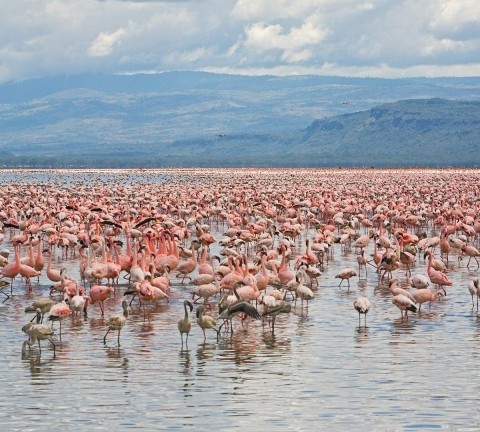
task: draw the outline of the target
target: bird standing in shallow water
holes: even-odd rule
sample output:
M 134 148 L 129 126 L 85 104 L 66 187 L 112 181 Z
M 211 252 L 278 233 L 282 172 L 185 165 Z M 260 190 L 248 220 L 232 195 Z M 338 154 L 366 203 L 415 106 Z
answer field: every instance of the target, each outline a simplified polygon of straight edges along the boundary
M 36 313 L 37 323 L 33 324 L 31 321 L 22 327 L 22 331 L 28 335 L 29 339 L 27 343 L 30 349 L 32 343 L 38 342 L 39 350 L 40 354 L 41 352 L 40 340 L 49 340 L 53 346 L 54 352 L 54 358 L 56 346 L 52 339 L 53 331 L 50 327 L 39 323 L 42 317 L 42 311 L 37 307 Z
M 212 317 L 208 315 L 204 315 L 204 307 L 203 305 L 198 307 L 196 313 L 197 319 L 197 323 L 202 329 L 204 336 L 204 341 L 205 343 L 206 339 L 205 329 L 213 329 L 217 333 L 217 337 L 219 335 L 219 331 L 215 328 L 216 322 L 216 320 Z
M 177 324 L 178 329 L 181 335 L 182 345 L 182 349 L 183 347 L 183 334 L 186 333 L 186 339 L 185 343 L 188 348 L 188 338 L 192 325 L 187 307 L 190 309 L 190 313 L 193 309 L 193 306 L 191 302 L 187 300 L 184 300 L 184 312 L 185 310 L 184 318 L 180 319 Z
M 404 312 L 402 311 L 405 311 L 405 317 L 408 322 L 408 311 L 416 312 L 417 308 L 414 302 L 409 298 L 403 294 L 398 294 L 393 297 L 392 302 L 395 305 L 401 310 L 401 313 L 402 323 L 404 318 Z
M 428 254 L 428 260 L 427 273 L 430 279 L 431 283 L 443 288 L 446 286 L 452 286 L 452 283 L 445 274 L 440 271 L 435 270 L 432 265 L 434 258 L 432 251 L 427 251 L 425 254 L 426 257 Z
M 55 303 L 55 301 L 49 298 L 44 298 L 46 299 L 40 299 L 35 301 L 32 305 L 28 306 L 25 310 L 25 313 L 31 312 L 35 312 L 38 313 L 38 309 L 40 309 L 41 316 L 40 323 L 43 323 L 43 319 L 46 312 L 47 314 Z M 33 322 L 37 315 L 35 315 L 32 319 L 31 321 Z
M 48 321 L 52 321 L 52 328 L 53 326 L 53 322 L 55 321 L 59 321 L 60 325 L 59 337 L 61 341 L 62 329 L 62 323 L 63 319 L 64 319 L 71 314 L 71 311 L 69 307 L 64 300 L 64 301 L 55 304 L 50 308 Z
M 260 319 L 261 317 L 259 313 L 255 307 L 246 301 L 238 301 L 233 304 L 222 311 L 218 318 L 224 320 L 220 328 L 228 321 L 230 322 L 230 328 L 233 335 L 233 328 L 232 321 L 233 317 L 240 314 L 244 315 L 244 317 L 249 316 L 255 319 Z
M 361 324 L 361 314 L 365 315 L 364 316 L 364 324 L 365 328 L 367 327 L 366 322 L 366 317 L 371 307 L 371 304 L 367 297 L 363 296 L 359 296 L 353 303 L 354 308 L 358 311 L 359 315 L 359 328 Z
M 422 303 L 429 302 L 435 301 L 447 294 L 443 288 L 434 292 L 428 288 L 422 288 L 424 289 L 419 289 L 412 293 L 413 299 L 414 297 L 415 302 L 419 304 L 418 311 L 420 313 Z
M 475 307 L 474 301 L 473 297 L 476 296 L 477 299 L 476 306 L 478 312 L 478 298 L 480 294 L 480 278 L 476 277 L 469 281 L 468 288 L 472 298 L 472 308 Z
M 270 306 L 264 305 L 264 309 L 261 316 L 264 318 L 268 318 L 268 317 L 272 318 L 271 328 L 272 330 L 272 335 L 274 334 L 274 330 L 275 322 L 277 315 L 284 313 L 290 313 L 292 308 L 290 303 L 289 303 L 284 300 L 279 300 L 275 304 Z
M 111 330 L 118 330 L 118 336 L 117 341 L 120 346 L 120 333 L 122 329 L 125 324 L 128 317 L 128 303 L 126 300 L 122 300 L 123 315 L 114 315 L 110 317 L 107 321 L 106 325 L 109 327 L 104 337 L 104 344 L 106 344 L 106 338 L 108 334 Z
M 344 268 L 340 273 L 335 276 L 335 278 L 339 278 L 342 280 L 341 281 L 339 285 L 339 288 L 345 279 L 346 279 L 348 284 L 348 291 L 350 288 L 350 284 L 349 279 L 354 276 L 357 276 L 357 273 L 355 269 L 351 268 Z

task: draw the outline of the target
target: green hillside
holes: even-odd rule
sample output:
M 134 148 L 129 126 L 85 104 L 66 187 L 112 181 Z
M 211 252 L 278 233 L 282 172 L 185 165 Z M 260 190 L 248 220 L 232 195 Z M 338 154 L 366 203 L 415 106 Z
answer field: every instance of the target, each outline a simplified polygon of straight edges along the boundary
M 480 82 L 479 78 L 439 78 L 381 79 L 307 76 L 291 77 L 253 77 L 184 72 L 153 75 L 119 76 L 87 75 L 15 82 L 0 85 L 0 145 L 3 166 L 115 167 L 216 166 L 478 166 Z

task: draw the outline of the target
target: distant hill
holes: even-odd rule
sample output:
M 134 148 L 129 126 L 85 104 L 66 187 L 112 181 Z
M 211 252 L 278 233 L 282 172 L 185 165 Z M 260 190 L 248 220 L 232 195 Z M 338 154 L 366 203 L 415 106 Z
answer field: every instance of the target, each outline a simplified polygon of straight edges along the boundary
M 183 165 L 221 165 L 226 163 L 261 166 L 382 166 L 396 167 L 415 166 L 419 167 L 432 166 L 480 166 L 480 102 L 466 102 L 437 99 L 416 100 L 407 100 L 378 106 L 365 111 L 337 116 L 315 121 L 304 130 L 285 134 L 244 134 L 213 138 L 180 141 L 169 146 L 168 153 L 171 158 L 183 159 Z
M 100 167 L 209 166 L 480 166 L 479 147 L 480 86 L 478 78 L 426 78 L 393 80 L 310 76 L 288 77 L 252 77 L 186 72 L 155 75 L 117 76 L 87 75 L 11 83 L 0 86 L 0 144 L 3 164 L 9 166 L 95 166 Z

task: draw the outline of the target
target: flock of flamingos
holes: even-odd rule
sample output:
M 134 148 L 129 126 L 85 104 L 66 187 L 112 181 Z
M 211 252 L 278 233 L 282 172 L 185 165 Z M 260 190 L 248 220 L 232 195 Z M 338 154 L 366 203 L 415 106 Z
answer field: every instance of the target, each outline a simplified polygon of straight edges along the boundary
M 352 280 L 366 278 L 367 271 L 376 273 L 380 285 L 390 291 L 392 306 L 400 309 L 402 322 L 413 313 L 421 314 L 422 304 L 442 300 L 451 289 L 451 273 L 461 266 L 470 269 L 471 277 L 463 282 L 465 295 L 471 294 L 473 308 L 477 308 L 480 291 L 478 273 L 480 252 L 477 248 L 480 230 L 479 198 L 480 173 L 474 170 L 169 170 L 164 181 L 152 181 L 149 172 L 137 173 L 133 182 L 130 173 L 117 173 L 106 179 L 92 173 L 73 172 L 64 175 L 68 182 L 54 177 L 41 181 L 4 182 L 0 187 L 0 240 L 1 292 L 5 306 L 16 301 L 17 294 L 39 290 L 39 278 L 48 278 L 49 288 L 25 309 L 25 316 L 23 352 L 41 350 L 40 341 L 49 341 L 54 351 L 62 336 L 62 322 L 70 316 L 102 316 L 105 324 L 104 344 L 110 332 L 115 332 L 119 346 L 121 330 L 129 322 L 129 314 L 139 313 L 149 320 L 151 307 L 160 302 L 179 307 L 178 316 L 179 343 L 186 344 L 192 327 L 199 326 L 206 340 L 208 330 L 216 337 L 227 337 L 246 320 L 261 320 L 268 331 L 275 332 L 275 318 L 286 319 L 293 309 L 307 315 L 309 302 L 315 302 L 333 258 L 339 250 L 355 253 L 357 265 L 346 266 L 336 275 L 339 290 L 351 290 Z M 358 312 L 358 326 L 367 326 L 367 315 L 374 300 L 359 294 L 352 306 L 352 315 Z M 113 300 L 114 293 L 122 302 L 116 315 L 105 314 L 104 303 Z M 65 260 L 78 262 L 78 273 L 73 274 L 61 263 Z

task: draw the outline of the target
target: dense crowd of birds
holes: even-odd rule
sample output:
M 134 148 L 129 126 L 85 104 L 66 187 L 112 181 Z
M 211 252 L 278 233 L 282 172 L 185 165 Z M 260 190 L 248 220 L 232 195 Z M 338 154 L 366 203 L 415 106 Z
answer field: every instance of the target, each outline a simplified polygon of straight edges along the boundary
M 448 265 L 453 259 L 472 269 L 473 277 L 464 283 L 472 299 L 472 307 L 478 310 L 479 280 L 474 274 L 480 266 L 478 244 L 480 229 L 479 199 L 480 173 L 473 171 L 404 170 L 400 171 L 346 170 L 169 170 L 166 181 L 152 182 L 148 171 L 133 180 L 125 173 L 106 178 L 80 172 L 48 176 L 39 183 L 29 179 L 0 185 L 0 241 L 5 247 L 0 253 L 0 291 L 6 301 L 15 301 L 15 290 L 34 290 L 41 276 L 48 278 L 51 287 L 48 294 L 32 303 L 24 311 L 35 315 L 21 330 L 29 337 L 22 346 L 24 351 L 47 339 L 54 349 L 62 336 L 62 321 L 72 315 L 99 314 L 105 321 L 104 344 L 110 331 L 117 332 L 117 343 L 134 304 L 148 321 L 152 305 L 182 299 L 184 313 L 179 312 L 178 329 L 182 346 L 187 345 L 193 322 L 201 329 L 205 340 L 209 330 L 218 338 L 233 333 L 238 321 L 260 320 L 274 333 L 276 317 L 286 316 L 295 308 L 308 315 L 309 302 L 314 301 L 336 247 L 354 253 L 359 267 L 346 267 L 336 275 L 340 289 L 351 290 L 351 278 L 365 278 L 369 271 L 377 273 L 379 282 L 391 293 L 391 303 L 401 310 L 401 320 L 408 320 L 408 312 L 420 313 L 422 304 L 442 300 L 451 284 Z M 359 326 L 366 325 L 372 302 L 361 294 L 353 303 L 353 310 L 358 312 Z M 105 318 L 104 305 L 117 292 L 122 292 L 122 312 Z M 77 259 L 79 276 L 69 274 L 60 261 Z M 51 330 L 55 321 L 59 322 L 58 336 Z

